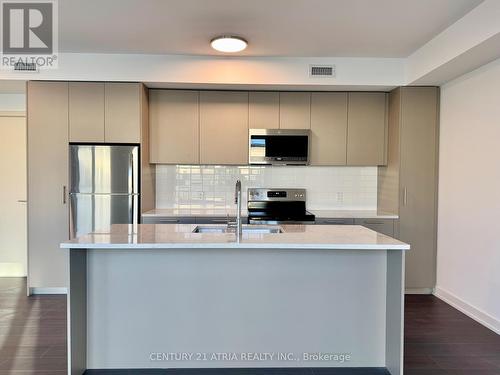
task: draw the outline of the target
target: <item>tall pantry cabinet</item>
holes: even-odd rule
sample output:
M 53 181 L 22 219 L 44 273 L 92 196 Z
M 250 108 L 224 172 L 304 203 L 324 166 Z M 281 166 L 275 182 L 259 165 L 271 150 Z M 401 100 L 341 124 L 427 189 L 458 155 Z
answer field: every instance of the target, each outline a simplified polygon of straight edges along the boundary
M 69 171 L 68 158 L 68 144 L 69 140 L 68 119 L 68 82 L 28 82 L 27 93 L 27 113 L 28 209 L 28 288 L 60 288 L 66 285 L 67 252 L 59 249 L 59 243 L 69 239 L 68 186 Z
M 439 89 L 435 87 L 400 87 L 389 94 L 389 112 L 387 166 L 379 167 L 378 185 L 378 208 L 382 211 L 399 213 L 399 219 L 396 226 L 396 235 L 400 240 L 411 244 L 411 250 L 406 253 L 406 288 L 408 292 L 430 293 L 435 286 L 436 278 L 437 214 L 438 156 L 438 141 Z

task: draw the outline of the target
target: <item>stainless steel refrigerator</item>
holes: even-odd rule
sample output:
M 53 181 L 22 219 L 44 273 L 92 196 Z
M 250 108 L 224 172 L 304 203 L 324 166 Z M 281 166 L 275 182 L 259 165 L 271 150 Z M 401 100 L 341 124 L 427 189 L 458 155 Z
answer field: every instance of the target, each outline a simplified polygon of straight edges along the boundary
M 70 145 L 70 215 L 71 239 L 85 234 L 100 231 L 108 231 L 111 224 L 137 224 L 139 219 L 139 147 L 130 145 Z

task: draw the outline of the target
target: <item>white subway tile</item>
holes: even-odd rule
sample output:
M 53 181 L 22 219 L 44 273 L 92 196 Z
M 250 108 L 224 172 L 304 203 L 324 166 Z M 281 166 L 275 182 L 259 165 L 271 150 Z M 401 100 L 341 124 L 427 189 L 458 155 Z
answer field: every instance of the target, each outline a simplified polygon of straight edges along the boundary
M 191 208 L 212 208 L 223 209 L 234 206 L 234 183 L 239 178 L 242 182 L 243 196 L 246 201 L 246 189 L 250 187 L 303 188 L 307 189 L 307 205 L 309 209 L 376 209 L 377 197 L 377 167 L 306 167 L 292 166 L 288 167 L 278 166 L 194 166 L 156 165 L 156 208 L 170 208 L 174 207 Z

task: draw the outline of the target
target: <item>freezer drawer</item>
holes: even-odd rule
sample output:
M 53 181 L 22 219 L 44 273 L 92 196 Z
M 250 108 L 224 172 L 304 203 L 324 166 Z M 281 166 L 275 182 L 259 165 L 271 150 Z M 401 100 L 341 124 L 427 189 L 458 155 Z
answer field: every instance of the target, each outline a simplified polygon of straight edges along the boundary
M 108 231 L 111 224 L 137 224 L 139 216 L 139 195 L 113 194 L 70 194 L 70 221 L 71 231 L 70 236 L 73 238 L 90 233 L 97 232 Z

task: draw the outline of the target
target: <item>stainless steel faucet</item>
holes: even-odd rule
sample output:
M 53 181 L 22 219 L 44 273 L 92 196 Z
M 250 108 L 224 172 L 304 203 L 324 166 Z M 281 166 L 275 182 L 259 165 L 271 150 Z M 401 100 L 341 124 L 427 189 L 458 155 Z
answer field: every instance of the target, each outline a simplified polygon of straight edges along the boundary
M 238 243 L 241 241 L 242 229 L 241 208 L 241 181 L 237 179 L 235 187 L 235 203 L 237 206 L 236 227 L 236 240 Z

